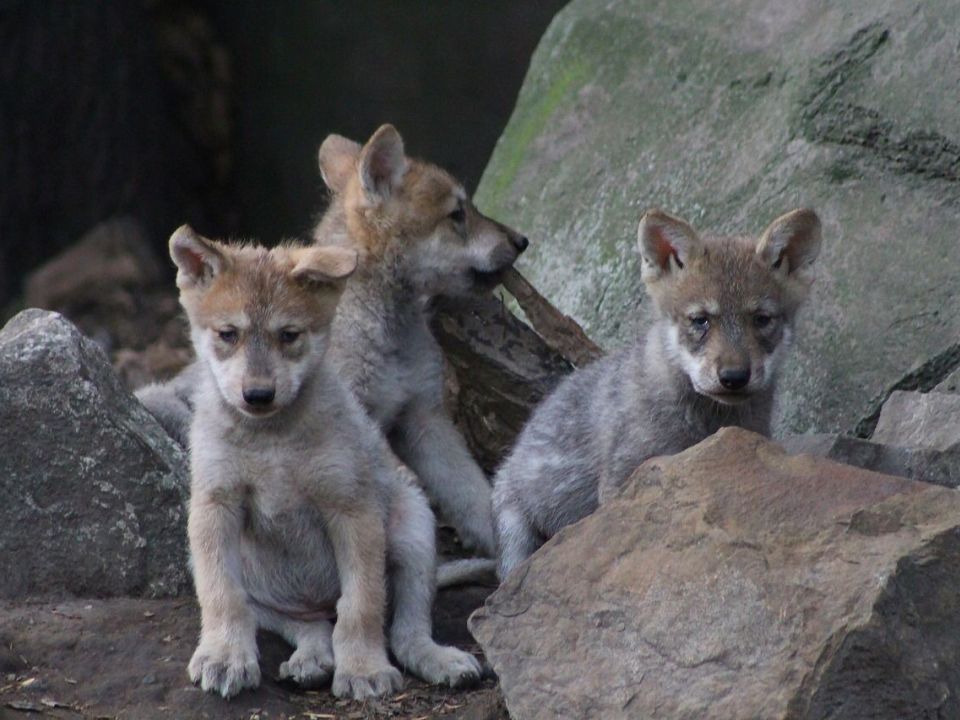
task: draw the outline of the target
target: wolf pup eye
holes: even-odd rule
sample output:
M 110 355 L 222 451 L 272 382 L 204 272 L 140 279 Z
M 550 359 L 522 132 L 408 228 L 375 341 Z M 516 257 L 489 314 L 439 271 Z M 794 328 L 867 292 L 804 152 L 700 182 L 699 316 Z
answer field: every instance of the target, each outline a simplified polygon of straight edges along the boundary
M 705 315 L 696 315 L 689 318 L 692 327 L 703 332 L 709 328 L 709 317 Z
M 773 319 L 772 316 L 768 315 L 764 313 L 756 313 L 753 317 L 753 324 L 755 328 L 762 329 L 767 328 L 771 324 Z
M 459 225 L 463 224 L 466 218 L 465 215 L 465 211 L 462 201 L 454 211 L 447 216 L 455 223 Z
M 238 341 L 238 333 L 236 329 L 232 328 L 218 330 L 218 335 L 220 340 L 227 344 L 232 345 Z
M 285 329 L 280 331 L 279 335 L 280 343 L 287 345 L 295 343 L 302 333 L 299 330 Z

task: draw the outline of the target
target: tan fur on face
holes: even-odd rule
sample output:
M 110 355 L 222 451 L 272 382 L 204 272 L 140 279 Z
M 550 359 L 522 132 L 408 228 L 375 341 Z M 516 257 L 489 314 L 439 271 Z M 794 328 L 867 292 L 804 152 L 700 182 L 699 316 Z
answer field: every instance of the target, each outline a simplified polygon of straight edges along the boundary
M 778 218 L 755 240 L 742 237 L 700 237 L 689 224 L 660 210 L 646 212 L 638 227 L 638 242 L 643 262 L 643 280 L 662 317 L 670 322 L 670 346 L 697 391 L 723 401 L 741 401 L 750 393 L 765 389 L 771 383 L 791 338 L 795 313 L 807 297 L 813 277 L 810 269 L 820 249 L 820 222 L 813 210 L 797 209 Z M 721 386 L 720 374 L 748 370 L 750 381 L 746 391 L 732 395 Z
M 295 279 L 293 273 L 301 256 L 308 248 L 282 246 L 270 250 L 255 246 L 230 246 L 219 243 L 214 243 L 226 259 L 224 270 L 215 276 L 206 286 L 181 289 L 181 301 L 193 323 L 205 328 L 213 328 L 233 324 L 232 318 L 245 317 L 248 322 L 264 318 L 269 309 L 271 316 L 297 318 L 307 330 L 316 331 L 330 324 L 342 288 L 331 285 L 324 287 L 315 286 Z
M 456 208 L 457 194 L 464 195 L 458 183 L 442 169 L 417 161 L 411 161 L 401 185 L 391 197 L 379 205 L 370 206 L 357 174 L 352 174 L 341 199 L 347 214 L 347 223 L 350 234 L 357 242 L 370 262 L 383 258 L 394 238 L 419 239 L 427 236 Z
M 356 252 L 342 248 L 280 246 L 271 250 L 251 245 L 228 245 L 200 237 L 186 225 L 171 236 L 170 253 L 177 266 L 181 300 L 191 323 L 191 336 L 198 355 L 216 368 L 215 376 L 224 401 L 246 414 L 271 415 L 295 400 L 312 367 L 325 352 L 327 335 L 345 280 L 356 268 Z
M 460 182 L 435 165 L 406 157 L 400 136 L 392 126 L 384 125 L 363 146 L 333 134 L 321 146 L 319 158 L 322 175 L 333 194 L 331 205 L 315 234 L 320 244 L 342 243 L 359 251 L 362 270 L 396 269 L 395 278 L 410 285 L 425 295 L 459 295 L 477 290 L 489 290 L 497 279 L 485 276 L 508 268 L 527 244 L 520 234 L 483 215 L 473 206 Z

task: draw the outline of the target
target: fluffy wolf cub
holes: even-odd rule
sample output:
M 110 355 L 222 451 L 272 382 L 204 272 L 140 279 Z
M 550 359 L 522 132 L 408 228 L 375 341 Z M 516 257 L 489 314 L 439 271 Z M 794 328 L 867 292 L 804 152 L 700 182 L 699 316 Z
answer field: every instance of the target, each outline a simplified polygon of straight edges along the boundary
M 656 320 L 637 342 L 570 376 L 537 408 L 495 477 L 493 507 L 498 544 L 498 571 L 501 579 L 561 528 L 588 515 L 648 457 L 680 452 L 724 426 L 735 425 L 768 435 L 777 372 L 792 342 L 796 312 L 807 296 L 813 278 L 812 267 L 821 246 L 820 222 L 814 211 L 799 208 L 775 220 L 758 239 L 700 237 L 688 223 L 658 210 L 649 210 L 639 222 L 638 235 L 643 281 L 656 309 Z
M 255 635 L 258 627 L 277 632 L 296 648 L 280 669 L 280 676 L 311 687 L 332 680 L 333 694 L 357 699 L 390 693 L 401 686 L 401 674 L 388 660 L 384 626 L 390 596 L 389 645 L 401 665 L 430 682 L 455 685 L 479 678 L 480 666 L 470 654 L 434 643 L 430 634 L 435 569 L 434 520 L 424 495 L 392 457 L 380 433 L 326 361 L 330 325 L 345 282 L 357 266 L 356 252 L 344 248 L 283 246 L 273 249 L 228 245 L 205 239 L 184 225 L 170 239 L 170 253 L 178 268 L 177 283 L 198 359 L 190 435 L 191 491 L 188 528 L 194 578 L 202 616 L 200 642 L 188 666 L 190 678 L 207 690 L 229 697 L 261 681 Z
M 490 291 L 528 245 L 526 237 L 478 212 L 461 184 L 439 167 L 407 157 L 401 136 L 391 125 L 383 125 L 363 146 L 338 135 L 329 136 L 318 151 L 321 173 L 332 194 L 330 206 L 314 232 L 317 244 L 346 246 L 359 252 L 358 268 L 344 292 L 332 328 L 331 359 L 367 411 L 380 426 L 398 457 L 414 471 L 444 516 L 455 526 L 464 543 L 493 556 L 495 551 L 490 506 L 490 485 L 443 408 L 443 355 L 428 326 L 432 299 L 438 296 L 455 297 Z
M 431 301 L 438 296 L 467 296 L 492 290 L 529 243 L 523 235 L 483 215 L 471 203 L 462 185 L 438 166 L 406 157 L 402 137 L 391 125 L 381 126 L 364 146 L 338 135 L 327 136 L 318 153 L 323 178 L 332 194 L 330 206 L 313 233 L 317 245 L 349 248 L 358 255 L 358 267 L 346 286 L 330 331 L 330 362 L 383 432 L 397 456 L 413 470 L 446 519 L 454 525 L 465 545 L 494 557 L 495 549 L 490 507 L 490 484 L 443 408 L 443 355 L 429 328 Z M 196 369 L 192 365 L 172 381 L 143 387 L 135 394 L 173 436 L 183 441 L 191 418 Z

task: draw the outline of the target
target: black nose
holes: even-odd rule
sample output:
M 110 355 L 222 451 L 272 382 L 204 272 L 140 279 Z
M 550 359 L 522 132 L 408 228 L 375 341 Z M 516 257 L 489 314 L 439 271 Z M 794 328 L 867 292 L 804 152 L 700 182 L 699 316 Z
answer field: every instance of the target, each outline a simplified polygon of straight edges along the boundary
M 522 235 L 515 235 L 510 238 L 519 252 L 523 252 L 529 245 L 529 241 L 527 237 Z
M 245 402 L 252 406 L 264 407 L 273 402 L 275 396 L 275 392 L 274 388 L 252 388 L 243 390 L 243 397 Z
M 722 386 L 729 390 L 739 390 L 745 387 L 749 382 L 751 373 L 749 369 L 725 369 L 720 370 L 718 374 L 719 380 Z

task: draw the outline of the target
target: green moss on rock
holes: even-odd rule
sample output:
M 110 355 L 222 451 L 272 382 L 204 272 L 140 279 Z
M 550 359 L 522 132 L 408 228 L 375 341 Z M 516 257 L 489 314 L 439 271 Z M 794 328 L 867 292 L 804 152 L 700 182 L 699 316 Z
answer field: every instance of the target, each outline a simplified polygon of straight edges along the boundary
M 889 0 L 841 7 L 825 0 L 695 0 L 627 1 L 575 0 L 554 19 L 536 52 L 515 109 L 476 194 L 479 207 L 526 231 L 533 242 L 520 267 L 544 293 L 607 348 L 625 343 L 648 320 L 634 252 L 636 224 L 644 208 L 658 206 L 685 217 L 705 231 L 754 234 L 780 213 L 800 205 L 815 206 L 824 220 L 825 242 L 815 294 L 802 320 L 796 356 L 784 376 L 779 431 L 850 431 L 901 376 L 960 338 L 960 113 L 955 98 L 960 79 L 953 28 L 960 26 L 960 7 L 956 3 Z

